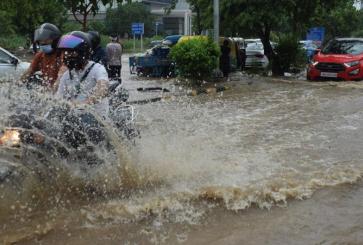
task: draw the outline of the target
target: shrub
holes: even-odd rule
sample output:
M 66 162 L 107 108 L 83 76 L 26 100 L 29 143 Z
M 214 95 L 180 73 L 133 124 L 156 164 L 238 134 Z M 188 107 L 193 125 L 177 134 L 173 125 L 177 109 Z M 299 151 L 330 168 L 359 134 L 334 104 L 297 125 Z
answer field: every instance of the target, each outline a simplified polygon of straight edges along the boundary
M 1 36 L 0 39 L 0 46 L 6 49 L 11 50 L 16 50 L 20 48 L 20 47 L 25 48 L 27 48 L 27 41 L 25 37 L 21 36 L 13 35 L 9 35 L 11 36 Z
M 214 69 L 218 66 L 218 62 L 220 55 L 220 49 L 211 39 L 207 38 L 199 37 L 201 38 L 195 38 L 185 41 L 179 43 L 173 47 L 170 54 L 174 62 L 175 60 L 178 75 L 190 79 L 195 82 L 199 82 L 204 80 L 208 80 L 212 75 Z
M 96 32 L 102 33 L 106 33 L 106 29 L 105 22 L 103 21 L 92 21 L 88 23 L 90 24 L 89 25 L 88 29 L 91 30 L 98 31 Z
M 280 36 L 279 43 L 275 50 L 277 54 L 279 62 L 280 67 L 282 70 L 287 72 L 291 70 L 291 68 L 295 68 L 304 67 L 307 61 L 306 53 L 305 52 L 300 46 L 297 38 L 292 35 L 286 35 L 281 37 Z
M 65 23 L 64 23 L 61 29 L 64 34 L 67 33 L 74 31 L 81 31 L 82 29 L 82 25 L 79 23 L 75 21 L 69 21 Z

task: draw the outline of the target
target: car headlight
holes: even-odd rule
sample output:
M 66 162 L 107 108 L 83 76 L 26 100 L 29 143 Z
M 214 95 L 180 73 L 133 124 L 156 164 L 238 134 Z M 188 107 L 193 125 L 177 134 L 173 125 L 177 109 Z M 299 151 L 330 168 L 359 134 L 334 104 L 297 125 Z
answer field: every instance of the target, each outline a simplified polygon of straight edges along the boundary
M 313 66 L 315 66 L 320 62 L 314 61 L 313 58 L 310 62 L 310 64 Z
M 360 64 L 360 61 L 354 61 L 350 62 L 344 63 L 347 67 L 351 67 L 356 66 Z
M 5 129 L 2 133 L 2 135 L 0 132 L 0 145 L 2 145 L 10 147 L 19 147 L 20 145 L 20 131 L 17 129 Z

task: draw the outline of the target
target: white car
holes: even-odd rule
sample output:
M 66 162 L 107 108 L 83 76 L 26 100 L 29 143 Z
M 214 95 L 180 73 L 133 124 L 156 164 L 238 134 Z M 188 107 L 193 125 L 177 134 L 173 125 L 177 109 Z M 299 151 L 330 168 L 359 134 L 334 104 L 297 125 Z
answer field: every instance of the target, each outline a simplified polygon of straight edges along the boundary
M 24 62 L 6 50 L 0 47 L 0 81 L 4 81 L 13 80 L 19 79 L 22 74 L 29 68 L 30 64 L 29 62 Z
M 250 42 L 252 43 L 247 43 L 246 52 L 246 56 L 245 67 L 248 68 L 265 68 L 269 65 L 269 61 L 267 57 L 264 53 L 263 43 L 259 42 Z

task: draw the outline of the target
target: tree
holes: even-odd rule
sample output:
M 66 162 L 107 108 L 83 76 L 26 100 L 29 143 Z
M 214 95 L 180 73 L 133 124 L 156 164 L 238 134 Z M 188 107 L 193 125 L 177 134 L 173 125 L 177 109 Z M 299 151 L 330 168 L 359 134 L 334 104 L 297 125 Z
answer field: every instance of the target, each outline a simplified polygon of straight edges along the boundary
M 7 1 L 1 1 L 0 4 L 0 35 L 14 34 L 16 26 L 14 24 L 12 21 L 12 17 L 15 13 L 15 10 L 13 2 Z
M 359 11 L 353 6 L 354 0 L 347 0 L 345 1 L 332 1 L 329 5 L 331 6 L 325 6 L 321 5 L 316 9 L 316 13 L 314 17 L 310 23 L 313 26 L 321 26 L 325 27 L 326 31 L 326 39 L 330 39 L 334 37 L 350 36 L 354 31 L 361 30 L 362 26 L 359 23 L 361 19 L 361 15 Z
M 60 0 L 13 0 L 11 1 L 0 1 L 0 34 L 12 33 L 23 34 L 31 36 L 36 28 L 42 23 L 46 22 L 50 22 L 55 24 L 59 26 L 65 21 L 66 15 L 66 11 L 63 5 Z
M 144 28 L 146 36 L 152 35 L 154 17 L 146 7 L 141 3 L 130 3 L 132 4 L 121 5 L 116 9 L 108 9 L 106 17 L 106 31 L 110 34 L 118 33 L 121 34 L 128 33 L 131 37 L 131 26 L 133 22 L 140 22 L 144 23 Z
M 263 44 L 265 53 L 272 62 L 272 70 L 275 75 L 282 75 L 283 71 L 280 64 L 280 58 L 274 51 L 270 42 L 272 32 L 277 33 L 287 32 L 296 37 L 296 41 L 305 34 L 308 27 L 318 25 L 322 25 L 327 27 L 328 34 L 335 36 L 339 33 L 347 35 L 350 32 L 352 27 L 356 26 L 347 17 L 353 15 L 358 11 L 353 7 L 354 0 L 220 0 L 221 17 L 220 17 L 221 35 L 228 36 L 233 36 L 237 34 L 248 34 L 259 37 Z M 212 1 L 204 0 L 186 0 L 193 6 L 204 6 L 203 11 L 208 17 L 204 19 L 204 26 L 211 29 L 213 20 Z M 354 22 L 356 18 L 352 18 Z
M 111 5 L 115 2 L 112 0 L 62 0 L 62 1 L 68 10 L 69 9 L 73 15 L 76 21 L 80 23 L 83 27 L 83 31 L 86 31 L 88 26 L 88 18 L 91 13 L 94 16 L 98 13 L 100 4 L 113 6 Z M 124 2 L 130 3 L 133 1 L 131 0 L 116 0 L 117 4 L 121 4 Z

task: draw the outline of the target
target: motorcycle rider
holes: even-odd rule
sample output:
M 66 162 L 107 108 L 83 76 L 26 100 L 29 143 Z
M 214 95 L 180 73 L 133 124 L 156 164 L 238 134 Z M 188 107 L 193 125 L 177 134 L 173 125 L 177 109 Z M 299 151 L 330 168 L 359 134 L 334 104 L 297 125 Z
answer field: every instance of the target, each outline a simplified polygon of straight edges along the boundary
M 103 64 L 106 68 L 107 66 L 107 55 L 105 49 L 101 47 L 100 42 L 101 44 L 101 38 L 98 32 L 96 31 L 88 31 L 92 45 L 92 49 L 91 60 L 98 63 Z
M 59 71 L 62 65 L 62 57 L 61 52 L 57 49 L 57 45 L 60 38 L 61 37 L 61 33 L 57 26 L 50 23 L 43 23 L 39 28 L 35 30 L 34 35 L 34 42 L 39 45 L 40 51 L 35 56 L 28 70 L 21 76 L 21 81 L 28 83 L 40 83 L 46 87 L 50 89 L 54 89 L 54 85 L 57 79 Z M 41 75 L 40 79 L 34 77 L 35 73 L 40 71 Z
M 98 104 L 107 95 L 109 83 L 108 75 L 104 66 L 100 64 L 90 60 L 92 44 L 88 34 L 80 31 L 74 31 L 69 34 L 62 36 L 58 44 L 58 48 L 64 52 L 64 63 L 68 68 L 60 78 L 59 86 L 56 94 L 62 98 L 70 101 L 75 104 Z

